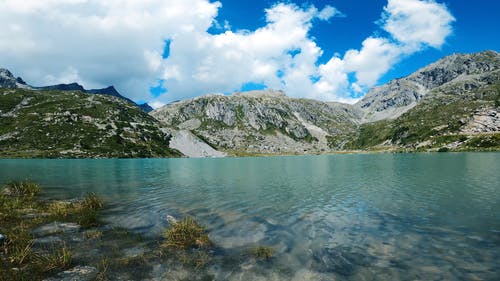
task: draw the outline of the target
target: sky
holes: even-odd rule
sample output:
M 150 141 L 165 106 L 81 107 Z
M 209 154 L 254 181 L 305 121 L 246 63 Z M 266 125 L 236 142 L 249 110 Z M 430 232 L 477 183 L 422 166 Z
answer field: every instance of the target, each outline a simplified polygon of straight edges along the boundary
M 351 0 L 314 1 L 292 0 L 283 1 L 261 0 L 250 1 L 232 0 L 47 0 L 1 0 L 0 5 L 0 67 L 7 68 L 30 84 L 37 86 L 62 83 L 78 82 L 88 89 L 114 85 L 121 94 L 139 102 L 147 102 L 156 107 L 175 101 L 212 93 L 229 94 L 238 91 L 269 88 L 284 90 L 288 96 L 354 103 L 367 93 L 370 88 L 407 75 L 428 64 L 452 53 L 470 53 L 488 49 L 500 51 L 500 1 L 494 0 L 465 1 L 461 0 Z

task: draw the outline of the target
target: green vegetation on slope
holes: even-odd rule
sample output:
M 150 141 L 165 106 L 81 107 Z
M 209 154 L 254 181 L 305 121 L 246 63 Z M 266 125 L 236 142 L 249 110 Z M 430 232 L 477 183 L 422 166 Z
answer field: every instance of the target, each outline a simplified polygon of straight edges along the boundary
M 168 147 L 170 136 L 162 131 L 158 121 L 142 111 L 135 106 L 117 98 L 103 95 L 93 95 L 75 91 L 38 91 L 19 89 L 6 89 L 0 88 L 0 157 L 41 157 L 45 158 L 118 157 L 122 158 L 131 157 L 179 157 L 180 153 Z
M 496 132 L 491 133 L 473 134 L 463 131 L 464 127 L 474 114 L 482 109 L 498 107 L 498 100 L 500 96 L 500 84 L 494 84 L 477 90 L 458 94 L 452 91 L 444 93 L 439 92 L 425 99 L 418 105 L 401 116 L 393 120 L 384 120 L 361 125 L 356 135 L 352 136 L 345 148 L 350 149 L 372 149 L 378 146 L 395 146 L 407 150 L 436 150 L 443 147 L 452 146 L 451 150 L 459 151 L 464 150 L 500 150 L 500 133 Z

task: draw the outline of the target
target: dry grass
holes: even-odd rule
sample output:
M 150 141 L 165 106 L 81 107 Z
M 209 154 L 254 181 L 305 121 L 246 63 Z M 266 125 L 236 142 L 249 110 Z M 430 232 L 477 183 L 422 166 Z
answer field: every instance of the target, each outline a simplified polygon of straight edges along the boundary
M 28 197 L 32 197 L 40 193 L 41 190 L 39 185 L 38 184 L 28 180 L 24 181 L 12 181 L 4 185 L 4 187 L 2 191 L 2 193 L 8 196 L 17 197 L 21 197 L 25 196 Z
M 167 240 L 161 245 L 164 247 L 178 249 L 201 248 L 207 247 L 212 244 L 204 227 L 198 224 L 194 218 L 187 217 L 182 220 L 178 222 L 173 224 L 170 228 L 165 231 L 164 236 Z
M 274 255 L 274 253 L 275 253 L 273 248 L 264 246 L 257 246 L 249 251 L 252 256 L 257 259 L 263 260 L 267 260 L 271 259 Z

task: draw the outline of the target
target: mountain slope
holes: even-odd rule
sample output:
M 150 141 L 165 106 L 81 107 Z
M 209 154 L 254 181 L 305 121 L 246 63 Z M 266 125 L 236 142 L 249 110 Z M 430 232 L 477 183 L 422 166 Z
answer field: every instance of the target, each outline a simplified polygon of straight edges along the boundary
M 500 55 L 493 50 L 474 54 L 457 54 L 446 57 L 422 69 L 407 77 L 394 80 L 385 85 L 372 89 L 358 104 L 352 105 L 289 98 L 279 91 L 257 91 L 246 93 L 237 93 L 231 96 L 205 96 L 168 105 L 151 113 L 158 120 L 183 130 L 189 130 L 215 148 L 234 154 L 269 154 L 292 153 L 300 154 L 330 152 L 341 150 L 369 150 L 378 149 L 401 150 L 436 150 L 440 148 L 456 150 L 491 150 L 500 149 L 500 132 L 498 108 L 500 101 Z
M 88 94 L 78 91 L 63 91 L 53 90 L 39 91 L 24 89 L 18 89 L 0 88 L 0 157 L 50 157 L 54 158 L 85 157 L 175 157 L 180 156 L 179 152 L 168 147 L 170 136 L 159 122 L 133 105 L 121 99 L 109 96 Z
M 259 153 L 289 153 L 298 154 L 323 152 L 329 150 L 328 142 L 333 139 L 342 139 L 341 136 L 352 132 L 356 128 L 357 111 L 345 106 L 304 99 L 295 99 L 287 97 L 282 92 L 267 90 L 233 94 L 232 96 L 210 95 L 170 104 L 151 113 L 156 118 L 164 123 L 182 130 L 189 130 L 213 147 L 234 154 Z M 338 146 L 342 145 L 339 141 Z
M 433 150 L 437 149 L 450 150 L 500 150 L 500 116 L 499 112 L 500 100 L 500 54 L 493 51 L 486 51 L 476 54 L 452 55 L 428 66 L 405 78 L 393 81 L 388 84 L 373 90 L 361 101 L 357 105 L 365 110 L 364 123 L 371 119 L 378 121 L 361 125 L 356 135 L 345 148 L 354 149 L 367 149 L 375 146 L 417 150 Z M 408 87 L 395 89 L 393 85 L 402 84 L 417 85 L 421 90 L 422 95 L 413 95 L 414 99 L 405 99 L 415 93 L 409 94 Z M 386 117 L 380 121 L 381 115 Z
M 457 93 L 470 91 L 492 83 L 498 81 L 496 76 L 491 73 L 497 72 L 500 66 L 500 55 L 494 51 L 485 51 L 480 53 L 470 54 L 455 54 L 444 58 L 419 70 L 405 78 L 396 79 L 384 85 L 372 89 L 355 106 L 364 111 L 363 122 L 371 122 L 386 119 L 394 119 L 414 107 L 429 93 L 433 94 L 440 91 L 432 91 L 447 84 L 455 84 L 455 88 L 451 90 Z

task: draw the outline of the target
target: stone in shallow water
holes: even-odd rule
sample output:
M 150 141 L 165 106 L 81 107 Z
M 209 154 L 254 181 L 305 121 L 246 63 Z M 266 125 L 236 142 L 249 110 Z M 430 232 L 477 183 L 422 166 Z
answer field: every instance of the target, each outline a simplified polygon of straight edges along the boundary
M 319 272 L 332 272 L 337 273 L 344 276 L 348 276 L 353 274 L 355 270 L 355 266 L 352 261 L 345 257 L 342 253 L 330 248 L 326 248 L 319 251 L 313 254 L 314 263 L 313 264 L 313 268 Z
M 80 230 L 81 226 L 75 223 L 67 223 L 56 222 L 41 226 L 32 231 L 37 236 L 44 236 L 51 235 L 59 233 L 70 233 L 77 232 Z
M 145 249 L 141 247 L 134 247 L 132 248 L 126 249 L 125 248 L 124 253 L 127 258 L 132 258 L 140 256 L 144 254 L 145 253 Z
M 73 268 L 59 273 L 54 277 L 47 279 L 43 280 L 46 281 L 88 281 L 93 280 L 97 277 L 98 271 L 95 267 L 85 266 L 77 266 Z
M 62 239 L 60 237 L 54 236 L 46 236 L 48 237 L 36 238 L 34 241 L 35 244 L 58 244 L 63 243 Z
M 239 247 L 254 244 L 264 239 L 266 231 L 268 230 L 266 226 L 262 224 L 250 221 L 238 221 L 228 225 L 223 228 L 214 230 L 210 232 L 210 236 L 213 241 L 218 245 L 224 248 L 228 248 Z

